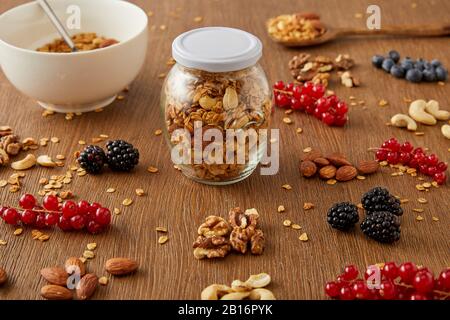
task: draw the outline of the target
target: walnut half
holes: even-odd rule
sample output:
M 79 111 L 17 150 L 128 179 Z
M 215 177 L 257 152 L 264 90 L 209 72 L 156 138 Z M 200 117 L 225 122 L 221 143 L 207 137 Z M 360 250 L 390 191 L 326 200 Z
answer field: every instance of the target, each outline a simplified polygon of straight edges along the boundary
M 224 219 L 220 217 L 216 216 L 208 216 L 205 220 L 205 222 L 201 225 L 200 226 L 198 230 L 198 235 L 205 236 L 205 237 L 220 236 L 224 236 L 229 234 L 230 230 L 230 228 L 228 222 Z
M 228 239 L 224 237 L 218 236 L 209 237 L 199 236 L 196 240 L 193 245 L 194 251 L 194 256 L 196 259 L 213 258 L 223 258 L 230 252 L 231 248 Z

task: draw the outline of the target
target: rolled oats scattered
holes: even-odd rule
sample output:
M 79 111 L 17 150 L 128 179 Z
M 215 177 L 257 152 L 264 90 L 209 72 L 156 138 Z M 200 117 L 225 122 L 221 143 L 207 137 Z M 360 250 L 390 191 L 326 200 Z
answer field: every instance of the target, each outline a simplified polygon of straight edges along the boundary
M 312 151 L 312 147 L 308 147 L 304 149 L 303 150 L 304 153 L 308 153 Z
M 160 129 L 158 129 L 154 131 L 154 135 L 158 136 L 162 134 L 162 130 Z
M 285 184 L 281 186 L 283 187 L 282 188 L 287 190 L 291 190 L 292 188 L 289 184 Z
M 284 117 L 283 120 L 284 123 L 288 124 L 292 124 L 294 122 L 288 117 Z
M 136 189 L 135 191 L 138 196 L 142 196 L 146 194 L 145 193 L 143 189 L 141 188 Z
M 87 247 L 87 249 L 91 251 L 96 249 L 97 247 L 97 243 L 88 243 L 86 247 Z
M 439 218 L 434 216 L 432 217 L 432 221 L 436 221 L 435 222 L 439 221 Z
M 61 140 L 57 137 L 53 137 L 49 140 L 53 143 L 59 143 L 60 141 Z
M 168 231 L 169 230 L 165 227 L 157 227 L 154 229 L 158 232 L 160 232 L 167 233 Z
M 93 259 L 95 257 L 95 253 L 93 251 L 89 250 L 85 250 L 83 253 L 83 257 L 87 259 Z
M 125 99 L 125 96 L 123 95 L 117 95 L 116 99 L 119 101 L 121 101 Z
M 417 221 L 422 221 L 425 219 L 421 216 L 419 214 L 416 218 Z
M 379 100 L 378 104 L 380 107 L 384 107 L 388 105 L 389 104 L 386 100 L 382 99 L 380 100 Z
M 166 77 L 166 73 L 159 73 L 157 77 L 160 79 L 164 79 Z
M 283 205 L 279 205 L 277 209 L 278 212 L 280 213 L 285 212 L 285 207 Z
M 194 18 L 194 22 L 197 22 L 198 23 L 203 21 L 203 17 L 199 16 L 198 16 Z
M 109 280 L 108 279 L 107 277 L 103 276 L 99 278 L 98 281 L 99 284 L 105 286 L 107 285 Z
M 292 221 L 290 220 L 284 220 L 283 223 L 284 226 L 289 227 L 292 225 Z
M 299 128 L 296 129 L 296 133 L 301 134 L 303 131 L 303 129 L 299 127 Z
M 130 206 L 133 202 L 133 200 L 129 198 L 127 198 L 123 200 L 122 204 L 125 206 Z
M 109 188 L 105 191 L 108 193 L 113 193 L 117 190 L 114 188 Z
M 84 140 L 79 140 L 78 143 L 80 145 L 86 145 L 86 141 Z
M 287 115 L 289 115 L 293 113 L 293 109 L 287 109 L 284 113 Z
M 299 236 L 299 240 L 300 240 L 304 242 L 308 241 L 309 239 L 307 233 L 303 233 Z
M 366 177 L 361 175 L 357 175 L 356 179 L 357 178 L 359 180 L 365 180 L 366 178 Z
M 417 201 L 422 204 L 426 204 L 428 202 L 427 199 L 423 198 L 418 198 Z
M 122 211 L 118 208 L 114 208 L 113 210 L 114 214 L 119 215 L 121 212 Z
M 151 166 L 150 165 L 147 169 L 148 172 L 153 173 L 157 173 L 159 171 L 158 168 Z
M 305 210 L 309 210 L 313 208 L 314 208 L 314 204 L 309 202 L 305 202 L 303 206 L 304 211 Z
M 424 211 L 424 209 L 420 208 L 413 208 L 412 211 L 419 213 L 423 213 Z
M 417 136 L 423 136 L 426 134 L 423 132 L 415 132 L 414 134 Z
M 164 244 L 169 240 L 168 236 L 160 236 L 158 240 L 158 243 L 162 245 L 163 244 Z
M 19 228 L 15 229 L 15 230 L 13 234 L 16 236 L 18 236 L 22 234 L 24 230 L 22 229 L 24 228 Z
M 334 179 L 330 179 L 325 182 L 329 185 L 335 185 L 337 182 L 338 181 Z
M 0 187 L 5 187 L 8 183 L 6 180 L 0 180 Z
M 297 224 L 293 224 L 292 223 L 291 228 L 295 230 L 300 230 L 301 228 L 301 226 Z
M 0 239 L 0 245 L 2 246 L 6 246 L 7 242 L 6 240 Z

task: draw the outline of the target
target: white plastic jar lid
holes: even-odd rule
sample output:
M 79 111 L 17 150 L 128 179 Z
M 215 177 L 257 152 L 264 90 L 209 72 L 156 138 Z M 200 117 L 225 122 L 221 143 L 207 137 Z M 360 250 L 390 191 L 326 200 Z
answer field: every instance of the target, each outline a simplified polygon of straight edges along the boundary
M 172 42 L 172 56 L 178 63 L 186 67 L 212 72 L 227 72 L 241 70 L 256 64 L 262 55 L 262 43 L 257 37 L 247 32 L 238 29 L 223 27 L 208 27 L 191 30 L 180 35 Z

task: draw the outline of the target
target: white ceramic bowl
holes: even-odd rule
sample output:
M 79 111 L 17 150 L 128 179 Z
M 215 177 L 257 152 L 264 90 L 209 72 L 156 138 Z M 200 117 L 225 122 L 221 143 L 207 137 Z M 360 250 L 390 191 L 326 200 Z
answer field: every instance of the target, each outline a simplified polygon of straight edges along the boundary
M 144 11 L 135 5 L 122 0 L 47 0 L 65 26 L 68 18 L 72 15 L 67 13 L 68 7 L 76 5 L 81 11 L 80 29 L 68 30 L 71 35 L 83 32 L 95 32 L 98 36 L 117 39 L 120 43 L 106 48 L 83 52 L 67 53 L 47 53 L 34 51 L 39 47 L 60 37 L 40 6 L 35 2 L 25 4 L 7 11 L 0 16 L 0 64 L 5 75 L 18 90 L 37 100 L 41 106 L 59 112 L 87 112 L 110 104 L 118 93 L 135 79 L 143 65 L 147 49 L 147 17 Z

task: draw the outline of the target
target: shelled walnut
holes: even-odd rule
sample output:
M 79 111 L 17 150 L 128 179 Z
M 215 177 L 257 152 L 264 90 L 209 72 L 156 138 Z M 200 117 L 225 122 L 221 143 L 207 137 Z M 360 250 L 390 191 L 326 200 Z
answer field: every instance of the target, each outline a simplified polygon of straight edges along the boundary
M 259 215 L 256 209 L 248 209 L 244 212 L 238 207 L 230 210 L 229 217 L 230 224 L 234 227 L 230 235 L 230 242 L 233 249 L 238 252 L 245 254 L 249 246 L 251 247 L 251 252 L 254 254 L 262 254 L 264 247 L 264 236 L 262 230 L 257 229 Z
M 5 150 L 8 155 L 13 156 L 17 155 L 22 149 L 22 144 L 19 140 L 18 136 L 16 135 L 11 134 L 9 135 L 3 136 L 0 140 L 0 148 L 4 150 Z
M 211 258 L 223 258 L 230 252 L 231 248 L 229 241 L 226 237 L 218 236 L 206 237 L 202 236 L 198 236 L 196 240 L 193 245 L 194 249 L 194 256 L 196 259 Z

